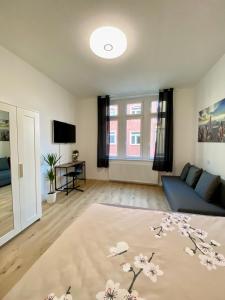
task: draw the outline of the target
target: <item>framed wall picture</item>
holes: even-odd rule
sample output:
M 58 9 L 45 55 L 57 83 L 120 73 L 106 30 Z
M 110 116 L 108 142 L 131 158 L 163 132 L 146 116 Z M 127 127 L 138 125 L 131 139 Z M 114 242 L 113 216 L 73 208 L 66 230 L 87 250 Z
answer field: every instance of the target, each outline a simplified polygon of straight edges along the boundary
M 9 141 L 9 120 L 5 119 L 0 119 L 0 141 Z
M 198 142 L 208 142 L 221 143 L 225 143 L 225 99 L 222 100 L 204 109 L 199 112 L 198 125 Z

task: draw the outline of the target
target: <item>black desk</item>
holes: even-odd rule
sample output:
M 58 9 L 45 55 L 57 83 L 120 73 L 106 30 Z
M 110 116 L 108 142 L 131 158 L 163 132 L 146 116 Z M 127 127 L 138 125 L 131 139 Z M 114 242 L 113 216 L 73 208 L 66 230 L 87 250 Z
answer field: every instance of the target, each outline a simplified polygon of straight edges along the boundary
M 74 162 L 66 163 L 55 166 L 55 190 L 58 191 L 66 191 L 66 195 L 67 195 L 73 190 L 77 190 L 83 192 L 83 190 L 79 189 L 79 186 L 74 186 L 74 180 L 69 180 L 70 175 L 71 173 L 75 173 L 78 168 L 79 170 L 80 168 L 81 172 L 78 176 L 79 180 L 83 180 L 86 184 L 86 166 L 85 161 L 76 161 Z M 59 170 L 60 169 L 64 169 L 65 171 L 66 172 L 62 175 L 66 177 L 66 183 L 62 185 L 59 187 L 57 187 L 57 170 Z M 72 182 L 73 183 L 73 187 L 69 186 Z

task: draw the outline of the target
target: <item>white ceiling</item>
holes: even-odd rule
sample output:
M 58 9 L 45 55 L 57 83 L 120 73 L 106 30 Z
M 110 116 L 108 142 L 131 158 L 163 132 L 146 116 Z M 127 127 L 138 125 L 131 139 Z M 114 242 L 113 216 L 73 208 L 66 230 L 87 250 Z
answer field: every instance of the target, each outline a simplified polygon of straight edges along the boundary
M 53 79 L 75 95 L 82 97 L 108 93 L 113 94 L 138 94 L 165 87 L 187 87 L 193 85 L 222 55 L 225 51 L 225 0 L 99 0 L 0 0 L 0 44 L 7 48 Z M 128 37 L 128 51 L 121 57 L 114 60 L 104 60 L 94 55 L 89 48 L 89 37 L 93 30 L 98 27 L 107 25 L 119 27 Z

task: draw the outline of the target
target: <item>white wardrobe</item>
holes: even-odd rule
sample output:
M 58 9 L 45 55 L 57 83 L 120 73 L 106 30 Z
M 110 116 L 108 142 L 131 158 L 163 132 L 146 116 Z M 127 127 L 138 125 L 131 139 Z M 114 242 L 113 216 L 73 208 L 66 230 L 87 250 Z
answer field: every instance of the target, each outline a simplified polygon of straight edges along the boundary
M 41 218 L 42 212 L 41 206 L 40 183 L 40 165 L 39 122 L 39 113 L 30 111 L 11 105 L 0 102 L 0 246 L 5 243 L 17 234 L 37 220 Z

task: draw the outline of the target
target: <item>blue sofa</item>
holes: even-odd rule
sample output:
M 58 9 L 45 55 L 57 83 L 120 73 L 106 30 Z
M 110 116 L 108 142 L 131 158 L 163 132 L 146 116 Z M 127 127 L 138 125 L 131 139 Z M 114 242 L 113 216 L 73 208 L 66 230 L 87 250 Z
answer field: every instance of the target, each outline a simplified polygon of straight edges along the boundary
M 186 182 L 182 181 L 179 176 L 162 176 L 162 180 L 163 188 L 167 198 L 172 210 L 178 212 L 183 212 L 188 213 L 208 215 L 221 216 L 225 216 L 225 181 L 220 178 L 220 183 L 213 197 L 212 201 L 208 202 L 203 199 L 197 194 L 193 188 L 186 184 Z
M 6 157 L 2 158 L 0 158 L 0 187 L 5 186 L 11 184 L 11 178 L 10 163 L 8 158 Z

